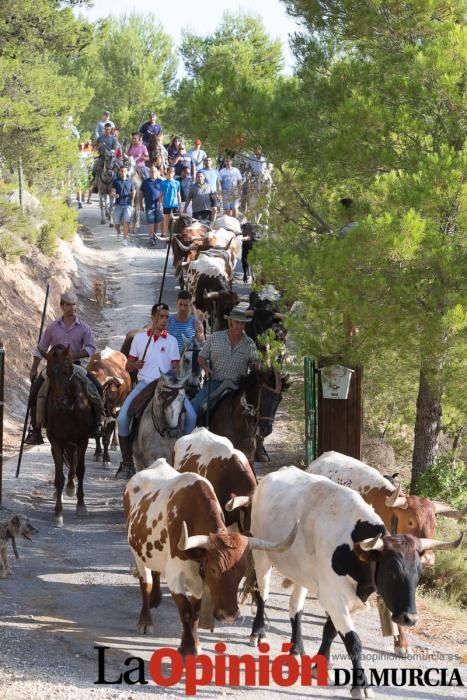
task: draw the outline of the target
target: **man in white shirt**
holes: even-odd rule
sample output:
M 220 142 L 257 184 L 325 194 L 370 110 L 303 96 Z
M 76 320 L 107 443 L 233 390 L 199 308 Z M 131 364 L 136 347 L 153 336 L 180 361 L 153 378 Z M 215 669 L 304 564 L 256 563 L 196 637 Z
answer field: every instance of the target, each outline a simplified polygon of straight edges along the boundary
M 221 189 L 224 214 L 234 217 L 236 217 L 240 199 L 242 180 L 242 176 L 239 170 L 233 166 L 233 160 L 228 156 L 225 160 L 225 166 L 219 171 L 219 181 Z
M 133 468 L 132 449 L 130 438 L 130 420 L 128 416 L 128 410 L 134 398 L 150 383 L 160 377 L 161 371 L 165 373 L 172 369 L 178 369 L 180 357 L 177 339 L 168 333 L 166 329 L 169 321 L 169 308 L 164 302 L 153 306 L 151 312 L 152 327 L 146 331 L 139 332 L 134 336 L 126 365 L 127 372 L 138 371 L 137 378 L 137 383 L 125 400 L 120 410 L 118 418 L 118 426 L 119 440 L 122 456 L 122 460 L 117 476 L 126 479 L 126 473 Z

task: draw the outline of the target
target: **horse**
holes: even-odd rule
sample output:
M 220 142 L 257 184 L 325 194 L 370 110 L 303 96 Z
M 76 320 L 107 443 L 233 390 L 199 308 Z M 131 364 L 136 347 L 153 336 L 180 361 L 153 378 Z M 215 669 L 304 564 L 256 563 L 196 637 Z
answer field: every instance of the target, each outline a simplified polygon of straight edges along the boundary
M 73 365 L 69 348 L 62 345 L 55 345 L 46 353 L 41 353 L 47 362 L 46 372 L 49 382 L 49 388 L 47 402 L 47 424 L 46 433 L 50 443 L 55 466 L 55 478 L 54 482 L 56 497 L 54 523 L 56 527 L 63 527 L 63 516 L 62 493 L 65 480 L 63 470 L 65 460 L 69 468 L 66 489 L 66 494 L 71 497 L 75 495 L 74 477 L 77 476 L 77 515 L 86 515 L 83 484 L 85 472 L 85 456 L 90 432 L 93 425 L 93 417 L 92 408 L 82 383 L 73 373 Z
M 128 169 L 128 176 L 131 180 L 135 189 L 135 202 L 132 213 L 131 230 L 131 234 L 140 229 L 140 216 L 139 193 L 141 186 L 145 176 L 142 170 L 136 166 L 136 161 L 132 156 L 128 156 L 124 162 Z
M 248 172 L 243 188 L 242 204 L 244 216 L 248 215 L 248 219 L 254 223 L 259 224 L 263 215 L 267 220 L 269 217 L 269 206 L 273 182 L 270 170 L 266 170 L 259 175 Z
M 232 393 L 221 399 L 212 412 L 209 427 L 210 431 L 230 439 L 234 447 L 242 451 L 250 462 L 254 462 L 257 444 L 257 434 L 267 436 L 272 430 L 272 423 L 283 393 L 287 389 L 286 379 L 274 367 L 266 367 L 258 370 L 254 370 L 240 379 L 238 388 Z
M 107 151 L 106 150 L 103 160 L 103 164 L 101 169 L 97 175 L 97 186 L 99 198 L 99 204 L 101 212 L 101 224 L 105 224 L 107 218 L 109 221 L 109 226 L 112 227 L 114 226 L 112 219 L 112 182 L 114 178 L 115 158 L 113 154 Z
M 156 134 L 149 134 L 149 140 L 147 146 L 149 156 L 149 160 L 148 165 L 150 166 L 154 164 L 157 166 L 160 171 L 161 176 L 164 176 L 168 163 L 167 159 L 163 157 L 161 146 L 158 142 Z
M 136 437 L 133 444 L 133 456 L 136 470 L 139 471 L 148 467 L 157 459 L 163 457 L 171 461 L 175 442 L 182 435 L 183 411 L 183 406 L 186 395 L 184 389 L 184 385 L 187 378 L 185 375 L 176 376 L 170 372 L 165 374 L 161 372 L 152 400 L 148 404 L 143 412 L 138 425 Z
M 184 346 L 181 353 L 180 364 L 180 375 L 187 376 L 185 383 L 185 391 L 186 395 L 189 400 L 193 399 L 200 389 L 201 369 L 198 363 L 198 356 L 203 344 L 196 340 L 196 338 L 187 338 L 184 334 L 183 338 Z

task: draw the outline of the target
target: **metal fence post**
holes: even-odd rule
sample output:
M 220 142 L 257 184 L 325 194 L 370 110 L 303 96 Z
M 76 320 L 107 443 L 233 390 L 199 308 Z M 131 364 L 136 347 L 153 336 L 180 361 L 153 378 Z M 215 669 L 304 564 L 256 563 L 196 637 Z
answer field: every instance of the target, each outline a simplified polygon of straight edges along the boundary
M 317 407 L 316 384 L 316 362 L 314 358 L 308 357 L 304 357 L 304 387 L 305 409 L 305 440 L 306 462 L 308 464 L 316 458 L 317 432 Z
M 2 502 L 2 490 L 3 468 L 3 430 L 4 408 L 4 381 L 5 353 L 2 342 L 0 342 L 0 506 Z

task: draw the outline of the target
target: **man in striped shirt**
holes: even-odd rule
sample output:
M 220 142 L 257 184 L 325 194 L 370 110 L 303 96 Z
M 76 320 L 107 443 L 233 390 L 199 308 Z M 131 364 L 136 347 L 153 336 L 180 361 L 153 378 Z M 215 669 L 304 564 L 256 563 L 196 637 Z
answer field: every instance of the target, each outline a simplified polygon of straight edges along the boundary
M 177 309 L 176 313 L 170 314 L 169 322 L 167 330 L 173 336 L 177 339 L 180 352 L 181 354 L 184 346 L 183 335 L 191 340 L 194 336 L 199 343 L 204 343 L 205 338 L 204 333 L 203 326 L 200 320 L 193 315 L 193 310 L 191 300 L 191 294 L 187 290 L 183 290 L 178 293 L 176 305 Z

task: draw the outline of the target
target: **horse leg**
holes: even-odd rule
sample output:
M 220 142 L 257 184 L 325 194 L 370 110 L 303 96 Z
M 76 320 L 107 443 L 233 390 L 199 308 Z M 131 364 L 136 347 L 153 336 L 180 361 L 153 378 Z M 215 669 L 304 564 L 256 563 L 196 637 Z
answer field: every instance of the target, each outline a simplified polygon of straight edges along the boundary
M 51 442 L 51 449 L 55 467 L 55 477 L 54 481 L 56 501 L 54 515 L 54 527 L 63 527 L 63 514 L 62 493 L 65 480 L 63 470 L 63 452 L 62 448 Z
M 102 461 L 104 466 L 110 466 L 111 462 L 109 454 L 109 447 L 110 441 L 114 431 L 115 425 L 115 421 L 110 420 L 104 425 L 103 446 L 103 454 Z
M 94 457 L 96 462 L 100 461 L 100 460 L 102 456 L 102 450 L 100 437 L 96 437 L 95 440 L 96 446 L 94 454 Z
M 65 490 L 66 495 L 69 497 L 74 497 L 76 494 L 75 484 L 76 468 L 76 448 L 69 449 L 71 450 L 65 449 L 64 454 L 65 461 L 68 467 L 68 475 Z
M 83 486 L 85 471 L 85 455 L 88 441 L 87 440 L 76 448 L 76 473 L 78 482 L 77 495 L 77 515 L 85 515 L 87 511 L 84 500 L 84 490 Z

